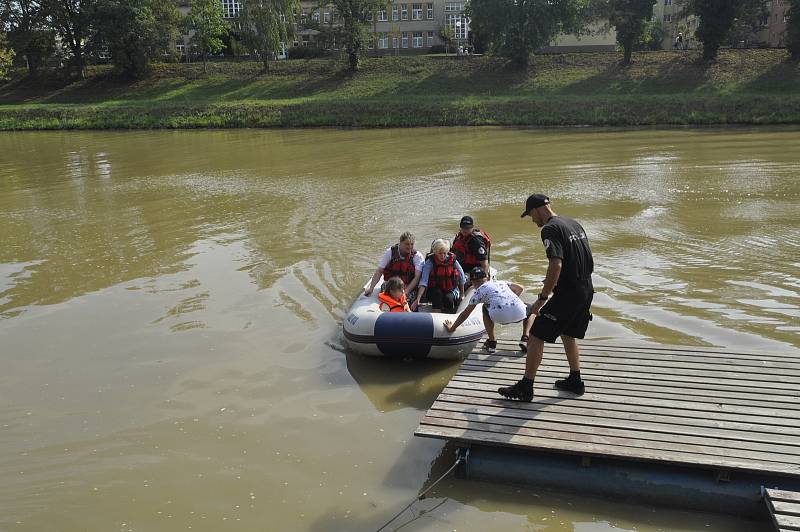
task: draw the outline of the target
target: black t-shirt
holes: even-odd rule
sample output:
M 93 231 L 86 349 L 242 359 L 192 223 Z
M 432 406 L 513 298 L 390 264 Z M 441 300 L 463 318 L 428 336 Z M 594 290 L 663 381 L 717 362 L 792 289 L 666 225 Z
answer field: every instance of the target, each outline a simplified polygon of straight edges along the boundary
M 590 283 L 594 265 L 592 254 L 587 235 L 581 225 L 576 221 L 570 218 L 562 216 L 554 216 L 541 228 L 541 236 L 545 249 L 547 257 L 556 257 L 562 259 L 562 269 L 556 285 L 560 288 L 569 288 Z

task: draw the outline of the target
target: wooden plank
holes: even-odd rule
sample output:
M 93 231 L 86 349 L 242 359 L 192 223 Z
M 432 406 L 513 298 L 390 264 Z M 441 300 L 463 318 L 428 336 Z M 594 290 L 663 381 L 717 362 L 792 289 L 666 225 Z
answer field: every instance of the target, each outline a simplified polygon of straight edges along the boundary
M 717 404 L 721 403 L 727 404 L 787 410 L 787 416 L 800 416 L 800 401 L 795 398 L 783 396 L 765 398 L 763 394 L 746 392 L 742 393 L 736 393 L 716 390 L 711 393 L 707 390 L 690 389 L 680 388 L 666 389 L 658 385 L 658 381 L 641 382 L 637 380 L 605 378 L 597 379 L 586 376 L 587 388 L 600 392 L 607 389 L 615 391 L 622 395 L 628 395 L 640 397 L 671 399 L 677 395 L 687 400 Z M 510 376 L 506 374 L 499 374 L 489 371 L 471 371 L 457 374 L 452 379 L 464 382 L 481 382 L 503 386 L 518 379 L 521 373 Z M 552 372 L 542 371 L 537 376 L 537 382 L 549 383 L 564 377 L 563 372 Z
M 779 528 L 787 530 L 800 531 L 800 517 L 783 515 L 775 513 L 773 516 L 776 523 Z
M 534 401 L 530 403 L 511 403 L 505 399 L 476 396 L 465 396 L 442 393 L 434 403 L 459 404 L 462 411 L 487 407 L 516 412 L 519 416 L 537 417 L 547 414 L 561 414 L 600 419 L 607 419 L 623 424 L 634 422 L 651 422 L 655 425 L 662 425 L 684 427 L 688 430 L 708 431 L 712 433 L 724 433 L 729 437 L 746 441 L 775 443 L 785 445 L 800 445 L 800 428 L 792 427 L 788 430 L 776 431 L 774 427 L 750 423 L 725 421 L 705 417 L 688 419 L 666 414 L 656 414 L 620 409 L 599 407 L 590 403 L 585 406 L 565 405 L 560 402 L 550 402 Z
M 739 372 L 732 372 L 714 371 L 712 367 L 703 371 L 673 371 L 663 368 L 649 368 L 646 374 L 655 375 L 667 382 L 693 383 L 705 385 L 710 384 L 726 384 L 730 386 L 745 387 L 753 389 L 774 390 L 787 390 L 788 386 L 800 384 L 800 378 L 792 378 L 784 376 L 776 376 L 772 379 L 768 379 L 764 376 L 755 376 L 751 374 L 743 374 Z M 617 369 L 593 362 L 581 361 L 581 372 L 591 373 L 594 369 L 599 374 L 633 377 L 644 373 L 627 369 Z M 468 359 L 464 362 L 470 366 L 479 366 L 515 370 L 519 370 L 524 364 L 506 361 L 488 362 Z
M 788 353 L 741 351 L 715 347 L 698 347 L 666 345 L 662 346 L 632 345 L 625 345 L 602 342 L 594 342 L 590 340 L 579 340 L 580 350 L 604 350 L 616 352 L 643 353 L 667 353 L 700 354 L 722 358 L 732 358 L 749 357 L 761 359 L 788 360 L 795 360 L 800 361 L 800 353 L 796 352 Z M 516 347 L 516 339 L 498 339 L 498 344 Z M 556 350 L 561 349 L 563 353 L 563 345 L 559 344 L 546 344 L 544 349 Z
M 793 418 L 800 417 L 800 399 L 786 396 L 764 397 L 764 394 L 746 392 L 742 393 L 735 393 L 719 390 L 702 390 L 659 386 L 657 381 L 642 382 L 628 379 L 621 380 L 609 378 L 594 379 L 587 376 L 585 380 L 587 390 L 600 393 L 608 389 L 619 395 L 629 395 L 635 397 L 646 397 L 664 399 L 673 399 L 677 397 L 700 403 L 724 404 L 771 409 L 786 417 Z M 523 373 L 511 374 L 488 371 L 458 372 L 451 380 L 461 382 L 480 382 L 497 386 L 502 386 L 515 383 Z M 564 378 L 563 372 L 552 372 L 542 371 L 537 375 L 536 384 L 542 387 L 551 388 L 556 380 Z
M 718 419 L 724 419 L 730 421 L 756 421 L 748 418 L 755 417 L 763 424 L 777 426 L 796 426 L 797 416 L 786 416 L 761 408 L 752 408 L 719 404 L 715 408 L 693 401 L 669 400 L 662 400 L 620 395 L 611 392 L 597 393 L 590 391 L 581 396 L 576 396 L 550 388 L 544 388 L 540 386 L 535 388 L 536 397 L 562 400 L 566 398 L 578 402 L 623 402 L 629 406 L 646 407 L 652 412 L 665 413 L 665 410 L 687 417 L 692 417 L 713 415 Z M 496 394 L 497 385 L 473 382 L 463 383 L 456 380 L 452 380 L 444 389 L 449 393 L 461 393 L 453 390 L 468 390 L 481 391 L 485 393 Z
M 633 431 L 640 430 L 657 433 L 673 434 L 713 439 L 717 439 L 734 448 L 766 450 L 772 450 L 776 452 L 800 455 L 800 437 L 781 436 L 768 433 L 749 432 L 738 430 L 727 430 L 716 427 L 711 428 L 694 424 L 669 423 L 662 420 L 654 420 L 652 416 L 641 416 L 637 419 L 632 416 L 613 416 L 614 412 L 606 412 L 599 410 L 580 409 L 581 413 L 574 411 L 578 409 L 558 409 L 557 405 L 539 411 L 503 407 L 493 404 L 471 402 L 467 404 L 440 396 L 430 409 L 513 417 L 530 420 L 574 423 L 587 426 L 625 429 Z
M 774 500 L 790 502 L 795 502 L 800 503 L 800 492 L 781 490 L 777 489 L 767 488 L 765 491 L 770 499 Z
M 424 418 L 414 435 L 452 440 L 467 443 L 480 443 L 491 445 L 507 446 L 532 450 L 542 450 L 564 452 L 575 454 L 631 459 L 641 461 L 668 462 L 687 466 L 721 468 L 726 469 L 759 472 L 770 471 L 774 474 L 796 477 L 800 472 L 797 465 L 768 464 L 747 460 L 720 459 L 716 457 L 673 451 L 668 452 L 644 449 L 632 449 L 628 447 L 604 443 L 601 438 L 589 443 L 561 440 L 523 434 L 507 434 L 480 430 L 465 427 L 463 423 L 453 422 L 453 426 L 429 425 Z
M 610 427 L 597 424 L 593 425 L 579 423 L 577 419 L 550 421 L 538 417 L 530 419 L 479 412 L 456 412 L 441 408 L 441 405 L 434 405 L 427 413 L 428 423 L 433 424 L 432 419 L 437 418 L 487 424 L 503 428 L 497 432 L 518 433 L 520 429 L 531 429 L 538 434 L 557 435 L 565 435 L 566 439 L 575 441 L 576 435 L 585 434 L 593 436 L 604 436 L 620 445 L 650 449 L 680 450 L 691 453 L 791 464 L 797 463 L 798 450 L 790 447 L 742 445 L 738 442 L 710 437 L 700 437 L 661 431 L 644 430 L 640 427 Z
M 672 355 L 663 355 L 657 358 L 650 356 L 644 358 L 632 355 L 628 355 L 588 353 L 581 351 L 581 359 L 605 364 L 611 366 L 618 365 L 642 367 L 669 367 L 703 369 L 711 367 L 729 371 L 737 370 L 749 373 L 774 374 L 796 376 L 800 366 L 800 362 L 794 363 L 783 363 L 760 361 L 751 361 L 731 360 L 723 361 L 699 357 L 692 357 Z M 524 363 L 524 357 L 505 354 L 488 354 L 481 351 L 477 351 L 470 354 L 469 359 L 486 361 L 497 360 L 504 360 Z M 559 356 L 564 356 L 562 351 Z M 559 353 L 553 356 L 558 357 Z
M 748 386 L 741 381 L 725 381 L 712 378 L 701 379 L 684 377 L 672 378 L 640 372 L 618 372 L 582 366 L 581 370 L 582 376 L 587 380 L 612 380 L 626 379 L 630 382 L 648 382 L 665 389 L 677 388 L 683 389 L 706 390 L 711 394 L 715 390 L 719 391 L 742 392 L 766 394 L 770 396 L 790 398 L 796 401 L 800 398 L 800 387 L 785 384 L 781 387 Z M 522 366 L 518 368 L 502 364 L 481 364 L 468 360 L 463 363 L 459 373 L 464 375 L 476 372 L 486 371 L 518 379 L 523 374 L 524 370 Z M 544 372 L 563 378 L 567 372 L 566 368 L 543 365 L 539 371 Z
M 786 502 L 779 500 L 770 500 L 775 512 L 780 514 L 796 516 L 800 517 L 800 503 L 796 502 Z

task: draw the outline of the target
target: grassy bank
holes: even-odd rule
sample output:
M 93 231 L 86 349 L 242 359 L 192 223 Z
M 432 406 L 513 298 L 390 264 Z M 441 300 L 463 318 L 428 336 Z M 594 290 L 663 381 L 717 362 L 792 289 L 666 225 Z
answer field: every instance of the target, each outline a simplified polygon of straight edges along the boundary
M 622 68 L 617 53 L 539 55 L 526 73 L 510 69 L 501 61 L 493 58 L 399 57 L 373 58 L 366 61 L 363 70 L 354 76 L 343 74 L 340 62 L 322 60 L 278 62 L 270 72 L 262 75 L 256 63 L 213 63 L 205 75 L 200 65 L 158 65 L 147 79 L 129 84 L 115 79 L 107 67 L 92 68 L 84 81 L 60 84 L 57 79 L 32 80 L 21 76 L 0 87 L 0 129 L 37 129 L 358 126 L 364 127 L 503 124 L 510 125 L 637 125 L 702 124 L 769 124 L 800 123 L 800 66 L 789 62 L 784 50 L 725 50 L 714 65 L 704 66 L 694 52 L 655 52 L 635 54 L 633 66 Z

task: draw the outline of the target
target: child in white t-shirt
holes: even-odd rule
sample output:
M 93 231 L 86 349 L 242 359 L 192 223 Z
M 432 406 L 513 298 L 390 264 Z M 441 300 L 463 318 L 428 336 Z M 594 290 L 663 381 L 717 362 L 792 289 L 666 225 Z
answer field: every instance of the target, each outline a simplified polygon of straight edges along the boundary
M 472 270 L 470 277 L 475 290 L 467 306 L 454 322 L 447 320 L 443 323 L 449 332 L 454 332 L 460 324 L 464 322 L 478 304 L 483 303 L 483 319 L 488 338 L 483 349 L 490 354 L 496 351 L 495 323 L 506 324 L 523 321 L 523 331 L 527 317 L 527 305 L 518 297 L 525 289 L 520 285 L 507 281 L 487 280 L 487 276 L 484 270 L 479 267 Z

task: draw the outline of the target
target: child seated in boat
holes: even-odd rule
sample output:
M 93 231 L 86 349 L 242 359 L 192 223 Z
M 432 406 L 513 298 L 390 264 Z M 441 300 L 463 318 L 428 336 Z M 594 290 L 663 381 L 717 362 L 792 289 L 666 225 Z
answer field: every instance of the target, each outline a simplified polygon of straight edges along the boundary
M 379 306 L 380 310 L 384 312 L 410 312 L 410 310 L 404 290 L 404 283 L 400 277 L 395 276 L 388 279 L 385 283 L 382 291 L 378 296 L 380 301 Z

